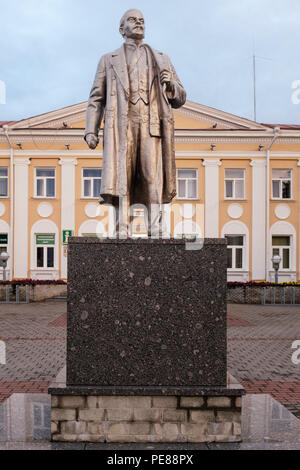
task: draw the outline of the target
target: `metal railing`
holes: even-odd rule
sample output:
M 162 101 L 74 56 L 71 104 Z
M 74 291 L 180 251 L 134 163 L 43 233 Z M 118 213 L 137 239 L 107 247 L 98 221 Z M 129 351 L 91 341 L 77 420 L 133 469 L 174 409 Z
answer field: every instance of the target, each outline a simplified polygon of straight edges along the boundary
M 296 303 L 296 290 L 294 286 L 271 286 L 269 287 L 262 287 L 262 305 L 280 305 L 285 306 L 296 305 L 300 306 L 300 303 Z
M 1 290 L 0 304 L 7 304 L 11 303 L 18 304 L 26 304 L 30 302 L 30 300 L 29 285 L 22 286 L 16 285 L 13 288 L 9 285 L 5 285 Z M 2 300 L 2 293 L 4 293 L 4 300 Z M 22 291 L 21 293 L 20 287 L 23 287 Z

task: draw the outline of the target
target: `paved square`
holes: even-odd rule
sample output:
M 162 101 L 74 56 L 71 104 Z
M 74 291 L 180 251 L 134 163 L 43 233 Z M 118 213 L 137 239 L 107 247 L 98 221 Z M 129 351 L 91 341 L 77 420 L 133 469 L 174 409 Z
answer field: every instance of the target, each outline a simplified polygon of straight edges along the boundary
M 300 307 L 291 307 L 271 306 L 228 304 L 228 369 L 243 385 L 248 393 L 269 393 L 281 403 L 290 404 L 289 409 L 300 417 L 300 365 L 293 364 L 291 358 L 294 351 L 291 347 L 293 342 L 300 339 Z
M 300 307 L 263 307 L 259 305 L 228 304 L 228 371 L 241 382 L 249 393 L 269 393 L 281 403 L 289 403 L 290 410 L 300 410 L 300 365 L 293 364 L 291 358 L 293 351 L 291 347 L 293 340 L 300 340 Z M 46 392 L 48 386 L 65 364 L 66 354 L 66 302 L 44 302 L 25 305 L 0 305 L 0 338 L 6 342 L 6 365 L 0 365 L 0 402 L 15 392 Z
M 9 305 L 1 304 L 0 309 L 0 338 L 6 343 L 6 365 L 0 365 L 0 403 L 13 393 L 46 393 L 50 382 L 54 380 L 56 376 L 65 364 L 66 354 L 66 303 L 43 302 L 19 305 Z

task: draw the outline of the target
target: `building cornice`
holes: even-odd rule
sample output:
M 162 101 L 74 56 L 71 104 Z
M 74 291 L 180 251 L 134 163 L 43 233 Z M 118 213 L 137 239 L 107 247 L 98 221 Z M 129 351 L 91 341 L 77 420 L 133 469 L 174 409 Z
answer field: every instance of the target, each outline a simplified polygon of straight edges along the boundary
M 206 143 L 210 144 L 214 143 L 215 145 L 224 143 L 229 144 L 254 144 L 266 146 L 273 139 L 273 133 L 268 130 L 218 130 L 180 129 L 175 130 L 175 143 L 197 144 Z M 24 142 L 32 142 L 35 147 L 40 143 L 59 143 L 63 142 L 66 146 L 75 143 L 83 143 L 83 139 L 84 129 L 42 129 L 37 128 L 33 129 L 10 129 L 10 139 L 13 145 Z M 277 138 L 276 143 L 285 145 L 292 144 L 300 144 L 300 130 L 286 130 L 281 132 L 280 137 Z M 6 142 L 6 138 L 4 134 L 0 132 L 0 142 Z M 103 133 L 102 129 L 98 135 L 102 141 Z
M 219 151 L 202 150 L 204 151 L 196 150 L 175 150 L 175 156 L 179 159 L 202 159 L 212 158 L 214 159 L 218 158 L 235 159 L 253 159 L 251 158 L 262 159 L 266 158 L 264 152 L 254 151 Z M 49 157 L 61 159 L 63 156 L 68 163 L 77 158 L 83 157 L 94 158 L 98 158 L 103 156 L 103 150 L 34 150 L 28 149 L 30 150 L 14 150 L 14 155 L 17 157 L 28 157 L 32 158 Z M 300 160 L 300 152 L 292 152 L 288 151 L 284 152 L 274 152 L 270 151 L 270 159 L 285 159 Z M 0 150 L 0 157 L 9 158 L 10 154 L 9 149 L 5 150 Z
M 213 158 L 217 157 L 232 158 L 265 158 L 265 153 L 260 151 L 231 151 L 233 150 L 225 151 L 202 151 L 194 150 L 196 151 L 182 150 L 176 150 L 175 153 L 177 158 L 185 158 L 202 157 L 207 158 L 208 156 Z M 300 152 L 272 152 L 271 150 L 270 155 L 273 158 L 287 158 L 300 159 Z
M 64 157 L 68 157 L 72 160 L 72 157 L 79 157 L 84 156 L 82 157 L 96 158 L 101 157 L 103 154 L 102 150 L 86 150 L 88 151 L 80 150 L 73 150 L 75 151 L 67 150 L 34 150 L 28 149 L 30 150 L 14 150 L 14 156 L 26 156 L 30 155 L 30 157 L 36 157 L 45 156 L 59 158 Z M 10 156 L 9 150 L 0 150 L 0 156 Z M 300 152 L 299 155 L 300 158 Z

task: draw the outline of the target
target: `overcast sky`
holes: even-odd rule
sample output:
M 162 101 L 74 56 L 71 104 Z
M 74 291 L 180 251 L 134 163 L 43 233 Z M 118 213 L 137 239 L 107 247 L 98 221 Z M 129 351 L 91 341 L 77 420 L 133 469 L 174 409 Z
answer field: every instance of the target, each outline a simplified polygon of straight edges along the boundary
M 1 25 L 0 80 L 6 84 L 6 104 L 0 104 L 0 120 L 16 120 L 39 114 L 87 100 L 98 61 L 100 56 L 119 47 L 122 42 L 118 29 L 120 18 L 127 8 L 140 8 L 145 16 L 146 32 L 145 42 L 169 55 L 186 90 L 190 100 L 248 118 L 253 120 L 253 74 L 252 59 L 254 48 L 256 56 L 257 122 L 300 124 L 300 104 L 292 104 L 292 83 L 298 79 L 300 88 L 300 0 L 134 0 L 0 0 Z

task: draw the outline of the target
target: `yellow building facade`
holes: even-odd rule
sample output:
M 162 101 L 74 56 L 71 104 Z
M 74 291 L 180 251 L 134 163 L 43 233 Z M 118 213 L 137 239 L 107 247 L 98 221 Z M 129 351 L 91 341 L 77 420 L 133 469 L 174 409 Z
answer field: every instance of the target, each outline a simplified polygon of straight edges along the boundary
M 177 173 L 177 196 L 170 205 L 163 205 L 164 236 L 227 237 L 228 281 L 273 280 L 274 275 L 271 258 L 275 253 L 280 255 L 279 281 L 298 281 L 300 277 L 300 219 L 299 215 L 300 193 L 300 126 L 277 126 L 261 124 L 193 102 L 189 101 L 180 109 L 175 111 L 175 149 Z M 86 102 L 20 121 L 0 123 L 0 250 L 9 252 L 7 272 L 10 279 L 65 279 L 67 275 L 67 239 L 69 235 L 82 236 L 113 236 L 114 228 L 113 209 L 98 205 L 98 194 L 101 183 L 102 147 L 91 151 L 83 140 Z M 145 236 L 141 208 L 134 207 L 133 236 Z

